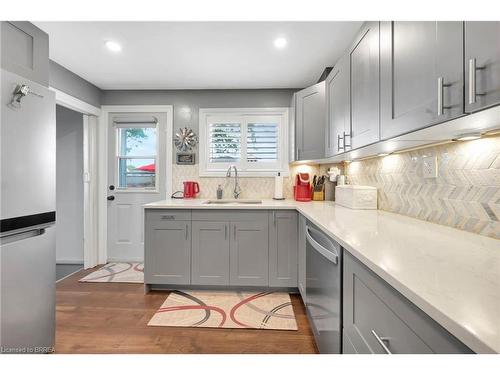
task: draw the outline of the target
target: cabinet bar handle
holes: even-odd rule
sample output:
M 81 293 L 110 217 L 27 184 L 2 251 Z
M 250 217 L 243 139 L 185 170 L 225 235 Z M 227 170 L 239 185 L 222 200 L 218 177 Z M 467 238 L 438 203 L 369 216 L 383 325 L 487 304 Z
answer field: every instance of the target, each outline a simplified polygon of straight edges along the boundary
M 344 147 L 342 146 L 341 148 L 340 143 L 341 138 L 340 134 L 338 134 L 337 145 L 337 151 L 341 151 L 342 148 L 342 151 Z
M 186 222 L 186 226 L 185 224 L 186 227 L 185 234 L 185 239 L 188 240 L 188 225 Z
M 234 240 L 236 240 L 236 225 L 233 225 L 234 236 Z
M 468 99 L 469 104 L 473 104 L 476 103 L 476 97 L 479 96 L 483 96 L 486 94 L 482 93 L 477 93 L 476 88 L 476 74 L 477 70 L 482 70 L 485 68 L 483 67 L 477 67 L 476 64 L 476 60 L 476 58 L 469 59 L 469 88 L 468 92 L 469 100 Z
M 442 116 L 444 112 L 444 109 L 448 109 L 452 108 L 448 106 L 444 106 L 444 101 L 443 96 L 444 92 L 444 88 L 452 85 L 448 84 L 444 84 L 444 78 L 442 77 L 438 77 L 438 85 L 437 106 L 437 114 L 438 116 Z
M 276 211 L 273 211 L 273 225 L 276 226 Z
M 474 104 L 476 101 L 476 60 L 477 59 L 473 58 L 469 60 L 469 104 Z
M 344 131 L 343 134 L 343 150 L 345 151 L 347 147 L 351 148 L 351 134 Z M 349 137 L 350 141 L 349 144 L 346 144 L 346 139 L 344 138 Z
M 224 225 L 225 240 L 227 240 L 227 225 Z
M 176 218 L 172 215 L 161 215 L 161 220 L 173 220 Z
M 371 332 L 381 347 L 382 347 L 386 354 L 392 354 L 388 347 L 389 345 L 389 339 L 385 337 L 381 337 L 373 330 L 371 330 Z

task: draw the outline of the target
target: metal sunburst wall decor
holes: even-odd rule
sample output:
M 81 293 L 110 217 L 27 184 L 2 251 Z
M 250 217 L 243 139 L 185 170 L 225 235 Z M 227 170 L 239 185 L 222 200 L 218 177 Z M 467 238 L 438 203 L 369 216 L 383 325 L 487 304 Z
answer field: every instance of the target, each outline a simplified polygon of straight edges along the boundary
M 178 132 L 176 132 L 174 141 L 175 145 L 178 150 L 183 152 L 192 150 L 198 142 L 198 136 L 194 133 L 192 129 L 184 128 L 180 128 Z

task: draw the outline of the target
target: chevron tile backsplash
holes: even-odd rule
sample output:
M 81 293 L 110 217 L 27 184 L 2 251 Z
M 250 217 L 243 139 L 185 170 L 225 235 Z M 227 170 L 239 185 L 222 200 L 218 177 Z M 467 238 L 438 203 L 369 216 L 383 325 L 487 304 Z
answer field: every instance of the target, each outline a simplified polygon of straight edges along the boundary
M 374 186 L 378 188 L 378 205 L 380 209 L 421 219 L 500 239 L 500 135 L 466 142 L 457 142 L 351 163 L 347 165 L 346 173 L 353 184 Z M 424 179 L 422 173 L 423 155 L 436 155 L 438 162 L 438 178 Z
M 173 191 L 183 190 L 183 182 L 189 180 L 198 182 L 200 186 L 200 191 L 199 198 L 215 198 L 218 185 L 220 184 L 224 191 L 224 198 L 232 198 L 231 193 L 232 189 L 233 179 L 227 179 L 224 177 L 199 177 L 199 165 L 178 165 L 174 164 L 172 177 Z M 240 198 L 244 199 L 265 198 L 269 199 L 273 197 L 274 193 L 274 177 L 242 177 L 239 181 L 242 191 Z M 310 173 L 311 176 L 318 173 L 318 166 L 301 165 L 303 166 L 290 166 L 290 177 L 284 177 L 284 196 L 289 199 L 293 199 L 293 178 L 296 174 L 298 170 Z

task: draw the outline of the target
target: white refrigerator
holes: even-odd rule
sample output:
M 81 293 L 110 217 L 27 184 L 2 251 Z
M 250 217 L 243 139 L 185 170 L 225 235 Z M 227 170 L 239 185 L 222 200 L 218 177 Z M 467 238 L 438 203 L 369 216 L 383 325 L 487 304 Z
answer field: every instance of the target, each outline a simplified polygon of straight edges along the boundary
M 55 334 L 55 200 L 56 140 L 55 95 L 48 88 L 1 69 L 0 180 L 1 185 L 0 202 L 0 349 L 1 353 L 41 353 L 53 351 Z M 26 95 L 12 104 L 13 95 L 18 85 L 26 85 Z

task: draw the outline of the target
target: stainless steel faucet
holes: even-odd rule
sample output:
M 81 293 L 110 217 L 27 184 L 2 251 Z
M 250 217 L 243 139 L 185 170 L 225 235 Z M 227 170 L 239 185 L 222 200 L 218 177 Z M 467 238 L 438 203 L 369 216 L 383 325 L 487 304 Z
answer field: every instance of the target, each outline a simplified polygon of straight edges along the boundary
M 233 168 L 234 170 L 234 184 L 233 195 L 235 199 L 238 199 L 240 194 L 241 194 L 241 189 L 239 185 L 238 178 L 238 173 L 237 169 L 235 165 L 231 165 L 228 169 L 226 174 L 226 178 L 230 178 L 232 174 L 231 172 Z

